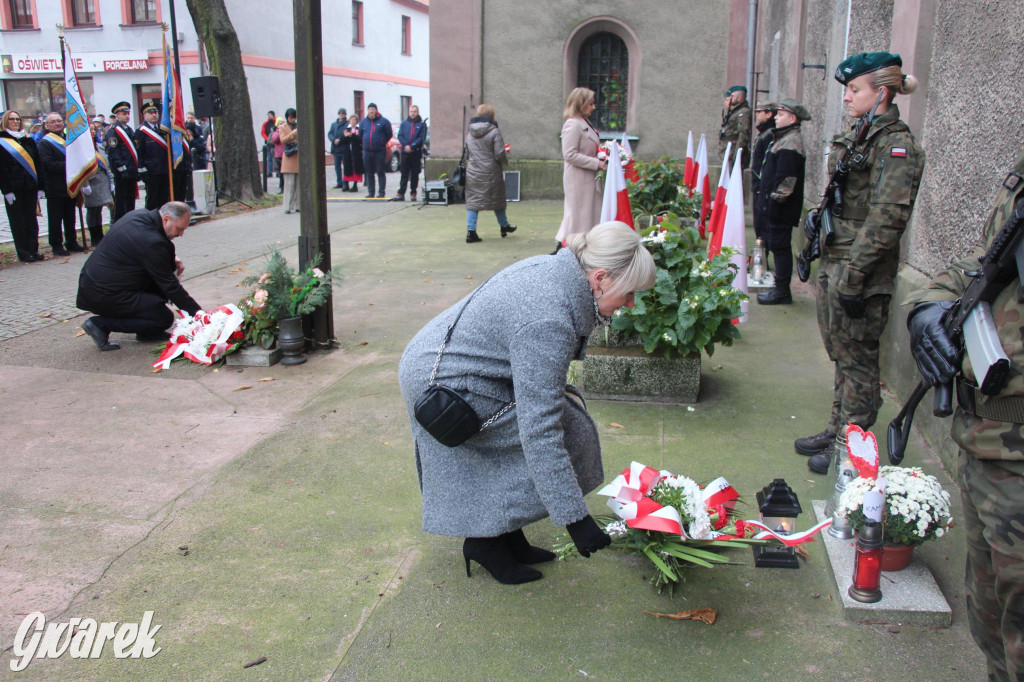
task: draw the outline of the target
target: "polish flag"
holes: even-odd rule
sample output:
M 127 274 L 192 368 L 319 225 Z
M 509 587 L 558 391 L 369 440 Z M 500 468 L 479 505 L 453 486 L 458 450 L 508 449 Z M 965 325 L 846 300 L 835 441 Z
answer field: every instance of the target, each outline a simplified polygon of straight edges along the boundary
M 637 182 L 639 177 L 635 169 L 635 164 L 633 158 L 633 153 L 626 132 L 623 132 L 621 146 L 626 155 L 630 158 L 624 170 L 624 177 L 633 182 Z
M 731 142 L 729 142 L 725 151 L 718 185 L 716 191 L 708 226 L 708 248 L 709 258 L 721 252 L 722 230 L 726 208 L 726 196 L 730 181 L 729 170 L 729 160 L 731 149 Z
M 705 238 L 705 229 L 706 221 L 710 212 L 711 204 L 711 193 L 710 182 L 707 171 L 707 154 L 706 139 L 704 134 L 702 134 L 699 142 L 696 159 L 696 182 L 695 187 L 696 191 L 701 193 L 702 199 L 698 226 L 701 238 Z
M 692 193 L 696 185 L 696 170 L 693 151 L 693 138 L 692 131 L 688 131 L 684 173 L 684 185 L 690 189 Z
M 619 153 L 618 145 L 613 139 L 609 144 L 609 154 L 600 222 L 617 221 L 624 222 L 635 229 L 623 170 Z
M 725 198 L 725 209 L 723 217 L 722 235 L 718 250 L 715 255 L 721 251 L 721 247 L 731 247 L 735 252 L 730 261 L 739 267 L 732 286 L 746 293 L 748 292 L 747 279 L 746 246 L 746 229 L 744 209 L 741 150 L 738 148 L 732 170 L 730 174 L 728 189 Z M 741 308 L 741 316 L 734 322 L 746 322 L 748 314 L 748 302 L 744 301 Z

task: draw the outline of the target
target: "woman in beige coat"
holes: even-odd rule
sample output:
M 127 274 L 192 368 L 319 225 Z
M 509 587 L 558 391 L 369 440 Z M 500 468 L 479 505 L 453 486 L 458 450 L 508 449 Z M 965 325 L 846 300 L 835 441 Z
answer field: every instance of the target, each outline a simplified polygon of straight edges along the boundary
M 597 158 L 600 140 L 597 132 L 587 119 L 595 108 L 593 91 L 580 87 L 573 90 L 569 95 L 564 113 L 565 122 L 561 134 L 564 161 L 563 180 L 564 198 L 563 220 L 556 237 L 559 247 L 571 234 L 586 233 L 600 221 L 602 194 L 596 179 L 597 171 L 606 169 L 606 162 Z
M 284 154 L 281 163 L 281 173 L 284 179 L 284 188 L 283 201 L 285 208 L 285 213 L 299 212 L 298 204 L 299 182 L 298 151 L 291 155 Z M 286 120 L 278 129 L 280 143 L 287 149 L 287 145 L 293 142 L 297 144 L 298 140 L 297 123 L 297 111 L 293 108 L 288 108 L 285 114 Z

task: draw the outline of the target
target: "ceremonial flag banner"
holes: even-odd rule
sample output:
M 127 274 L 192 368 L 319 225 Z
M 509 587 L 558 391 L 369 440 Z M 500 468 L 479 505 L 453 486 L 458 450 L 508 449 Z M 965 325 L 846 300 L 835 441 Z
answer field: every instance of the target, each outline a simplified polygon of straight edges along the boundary
M 696 161 L 697 171 L 696 182 L 695 187 L 696 191 L 701 193 L 702 199 L 698 226 L 701 238 L 705 238 L 705 229 L 706 221 L 710 212 L 711 198 L 710 179 L 708 173 L 706 137 L 702 134 L 698 145 Z
M 684 171 L 684 185 L 690 189 L 692 193 L 696 186 L 696 173 L 697 169 L 695 163 L 693 147 L 693 138 L 692 131 L 688 131 L 686 153 Z
M 746 252 L 746 230 L 743 193 L 742 158 L 741 149 L 736 149 L 734 165 L 730 174 L 728 189 L 724 200 L 726 209 L 723 218 L 722 237 L 717 250 L 712 256 L 720 252 L 721 247 L 729 247 L 735 251 L 730 260 L 739 268 L 731 286 L 748 294 Z M 746 322 L 748 314 L 748 301 L 742 301 L 741 306 L 742 313 L 737 322 Z
M 613 139 L 609 144 L 609 151 L 601 215 L 601 222 L 616 221 L 624 222 L 635 229 L 624 173 L 621 162 L 618 145 Z
M 66 140 L 64 145 L 66 160 L 66 180 L 68 196 L 73 197 L 78 194 L 82 185 L 97 171 L 96 152 L 75 71 L 70 48 L 65 40 L 63 43 L 64 81 L 66 94 L 65 103 Z
M 724 156 L 720 176 L 713 203 L 708 228 L 708 253 L 713 257 L 712 250 L 716 247 L 715 253 L 720 252 L 722 227 L 725 214 L 727 189 L 729 185 L 729 160 L 732 142 L 728 142 Z
M 185 131 L 185 120 L 179 80 L 173 66 L 173 60 L 169 46 L 164 35 L 163 43 L 164 63 L 164 76 L 163 99 L 161 118 L 161 128 L 170 134 L 173 165 L 176 169 L 182 159 L 183 155 L 182 142 Z

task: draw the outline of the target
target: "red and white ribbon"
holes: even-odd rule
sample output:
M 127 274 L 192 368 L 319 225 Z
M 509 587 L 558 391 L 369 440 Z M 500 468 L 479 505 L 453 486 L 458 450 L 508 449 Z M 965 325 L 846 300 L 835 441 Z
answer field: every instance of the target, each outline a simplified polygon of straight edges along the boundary
M 210 365 L 219 359 L 240 342 L 239 331 L 244 321 L 244 315 L 235 304 L 228 304 L 211 311 L 198 311 L 192 318 L 197 324 L 189 334 L 171 332 L 172 336 L 157 361 L 152 366 L 161 369 L 168 369 L 174 359 L 180 356 L 201 364 Z M 224 313 L 227 317 L 217 335 L 207 347 L 201 347 L 193 342 L 196 335 L 211 323 L 214 313 Z

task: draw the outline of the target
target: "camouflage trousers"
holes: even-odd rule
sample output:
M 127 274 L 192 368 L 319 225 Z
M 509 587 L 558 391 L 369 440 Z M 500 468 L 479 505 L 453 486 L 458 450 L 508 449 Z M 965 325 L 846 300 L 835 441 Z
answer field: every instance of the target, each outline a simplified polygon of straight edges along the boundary
M 866 430 L 875 423 L 882 401 L 880 392 L 879 365 L 879 340 L 887 322 L 891 296 L 883 294 L 868 297 L 865 318 L 849 319 L 839 302 L 837 289 L 846 263 L 822 259 L 819 263 L 816 285 L 817 313 L 818 324 L 826 352 L 834 364 L 833 402 L 828 428 L 832 433 L 839 433 L 841 428 L 852 422 Z
M 989 680 L 1024 680 L 1024 553 L 1024 464 L 1015 461 L 1007 467 L 994 460 L 977 459 L 961 449 L 959 457 L 958 470 L 964 509 L 963 521 L 967 547 L 966 579 L 968 618 L 973 637 L 987 659 Z

